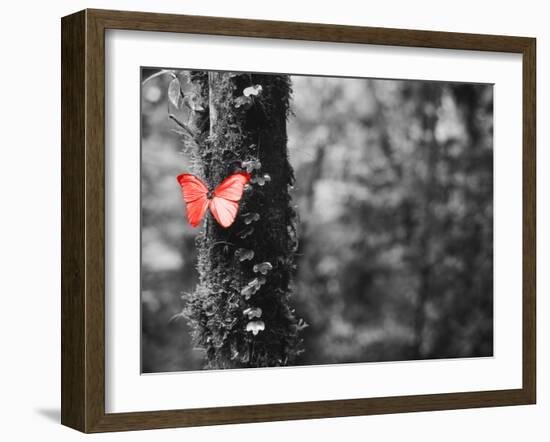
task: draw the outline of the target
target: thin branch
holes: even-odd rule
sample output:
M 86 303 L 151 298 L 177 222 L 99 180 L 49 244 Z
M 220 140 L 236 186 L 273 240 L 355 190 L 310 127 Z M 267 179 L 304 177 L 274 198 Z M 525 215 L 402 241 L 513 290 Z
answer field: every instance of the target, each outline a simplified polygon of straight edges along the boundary
M 155 73 L 148 77 L 142 82 L 142 86 L 146 84 L 149 81 L 157 77 L 165 74 L 169 74 L 174 78 L 176 78 L 176 74 L 171 70 L 164 70 L 164 69 Z

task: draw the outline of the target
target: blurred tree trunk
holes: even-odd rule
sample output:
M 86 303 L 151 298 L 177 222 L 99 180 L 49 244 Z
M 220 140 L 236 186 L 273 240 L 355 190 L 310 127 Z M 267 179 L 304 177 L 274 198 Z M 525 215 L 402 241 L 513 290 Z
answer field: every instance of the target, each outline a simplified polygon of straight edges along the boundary
M 251 173 L 252 178 L 244 193 L 235 223 L 226 230 L 220 226 L 208 212 L 206 226 L 197 239 L 199 282 L 195 292 L 188 296 L 185 314 L 192 328 L 196 346 L 205 349 L 207 368 L 261 367 L 286 365 L 292 362 L 299 353 L 300 341 L 298 334 L 304 323 L 297 321 L 290 305 L 290 283 L 294 265 L 296 218 L 288 188 L 294 181 L 293 171 L 288 161 L 286 123 L 291 91 L 289 76 L 280 75 L 259 75 L 211 72 L 196 72 L 191 77 L 198 95 L 198 108 L 193 125 L 196 129 L 197 148 L 196 155 L 197 170 L 212 191 L 226 176 L 244 169 Z M 250 96 L 244 96 L 244 89 L 260 85 L 255 89 Z
M 416 247 L 417 254 L 412 263 L 418 276 L 418 284 L 417 299 L 413 319 L 414 337 L 412 353 L 412 358 L 423 358 L 426 352 L 423 347 L 426 324 L 426 308 L 433 291 L 432 276 L 436 262 L 434 241 L 438 241 L 441 234 L 434 211 L 441 188 L 437 183 L 436 170 L 439 160 L 440 147 L 435 136 L 435 132 L 438 119 L 437 113 L 441 99 L 441 88 L 434 83 L 424 82 L 419 86 L 417 102 L 418 106 L 417 110 L 420 117 L 421 128 L 423 133 L 422 141 L 419 147 L 422 153 L 425 170 L 420 183 L 421 190 L 419 212 L 420 222 L 418 228 Z

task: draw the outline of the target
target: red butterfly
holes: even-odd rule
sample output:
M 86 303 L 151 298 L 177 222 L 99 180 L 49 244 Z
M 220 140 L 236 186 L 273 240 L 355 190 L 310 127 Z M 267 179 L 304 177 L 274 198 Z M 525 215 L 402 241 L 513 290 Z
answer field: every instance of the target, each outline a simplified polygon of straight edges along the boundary
M 236 217 L 244 188 L 250 179 L 250 174 L 243 172 L 239 172 L 234 174 L 223 180 L 213 192 L 210 192 L 204 183 L 198 178 L 191 174 L 180 174 L 177 179 L 182 189 L 183 198 L 186 204 L 187 217 L 191 226 L 196 227 L 200 224 L 208 207 L 219 224 L 225 228 L 232 225 Z

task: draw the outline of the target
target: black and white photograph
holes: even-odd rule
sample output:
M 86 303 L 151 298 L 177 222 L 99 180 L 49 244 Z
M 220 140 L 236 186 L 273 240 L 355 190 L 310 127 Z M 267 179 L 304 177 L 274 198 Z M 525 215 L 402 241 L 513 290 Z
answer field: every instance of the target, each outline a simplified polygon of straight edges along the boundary
M 397 79 L 354 78 L 276 73 L 210 71 L 169 67 L 141 67 L 141 372 L 147 373 L 384 362 L 493 356 L 493 84 Z

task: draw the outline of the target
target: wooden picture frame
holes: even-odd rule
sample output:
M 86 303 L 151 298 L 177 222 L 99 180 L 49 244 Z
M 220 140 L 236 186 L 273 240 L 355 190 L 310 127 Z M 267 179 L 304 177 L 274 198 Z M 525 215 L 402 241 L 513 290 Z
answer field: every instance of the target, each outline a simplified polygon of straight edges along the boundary
M 62 407 L 61 416 L 62 424 L 86 432 L 99 432 L 300 419 L 530 404 L 536 401 L 536 316 L 535 299 L 536 271 L 536 178 L 535 173 L 536 95 L 536 42 L 534 38 L 316 24 L 100 10 L 85 10 L 62 18 Z M 523 386 L 517 389 L 290 403 L 109 414 L 105 412 L 105 119 L 105 29 L 138 30 L 297 40 L 516 53 L 522 55 L 523 75 L 523 351 Z

